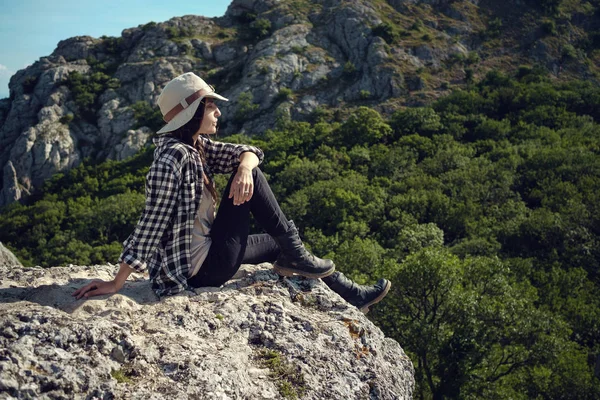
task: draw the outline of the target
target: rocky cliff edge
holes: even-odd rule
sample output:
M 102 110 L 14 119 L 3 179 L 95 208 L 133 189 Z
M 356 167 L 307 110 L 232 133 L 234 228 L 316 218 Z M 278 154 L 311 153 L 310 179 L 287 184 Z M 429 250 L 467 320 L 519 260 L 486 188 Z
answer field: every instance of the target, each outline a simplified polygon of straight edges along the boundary
M 414 370 L 411 362 L 397 342 L 388 338 L 360 312 L 331 291 L 319 280 L 281 278 L 273 273 L 269 264 L 245 265 L 234 278 L 221 288 L 205 288 L 160 300 L 154 296 L 146 276 L 133 274 L 119 294 L 77 301 L 70 294 L 92 279 L 111 279 L 119 267 L 111 264 L 99 266 L 72 266 L 47 269 L 0 265 L 0 398 L 151 399 L 268 399 L 289 398 L 318 399 L 410 399 L 414 388 Z

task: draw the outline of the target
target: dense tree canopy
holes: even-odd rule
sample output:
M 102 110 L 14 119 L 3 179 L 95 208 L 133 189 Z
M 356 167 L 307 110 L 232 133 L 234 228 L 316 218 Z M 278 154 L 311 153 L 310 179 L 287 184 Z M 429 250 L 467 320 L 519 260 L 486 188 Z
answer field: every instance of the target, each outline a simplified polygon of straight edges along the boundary
M 515 78 L 493 72 L 467 90 L 456 91 L 428 107 L 399 109 L 388 120 L 372 109 L 359 106 L 344 123 L 328 122 L 320 113 L 312 123 L 281 120 L 276 128 L 253 138 L 237 135 L 227 140 L 248 142 L 260 146 L 266 153 L 264 169 L 285 212 L 302 228 L 302 236 L 317 255 L 334 257 L 338 268 L 364 284 L 385 275 L 394 283 L 389 296 L 369 314 L 389 337 L 399 340 L 416 366 L 417 398 L 593 399 L 600 393 L 600 380 L 593 374 L 600 348 L 600 89 L 582 81 L 555 85 L 537 70 L 522 68 Z M 150 149 L 127 161 L 80 166 L 47 182 L 43 192 L 26 204 L 13 204 L 0 214 L 0 239 L 27 265 L 85 264 L 116 260 L 123 241 L 134 227 L 143 205 L 143 180 L 152 157 Z

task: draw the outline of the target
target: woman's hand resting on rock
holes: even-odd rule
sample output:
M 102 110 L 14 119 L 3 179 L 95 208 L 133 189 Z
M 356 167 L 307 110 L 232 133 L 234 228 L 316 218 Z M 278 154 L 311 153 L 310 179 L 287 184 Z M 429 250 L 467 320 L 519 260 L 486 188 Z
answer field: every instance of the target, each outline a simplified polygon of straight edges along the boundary
M 78 299 L 83 297 L 87 298 L 100 295 L 117 293 L 123 286 L 128 276 L 134 271 L 125 263 L 120 263 L 120 269 L 115 278 L 111 281 L 105 281 L 97 279 L 80 288 L 71 295 Z
M 79 289 L 72 294 L 77 299 L 84 297 L 86 298 L 106 294 L 113 294 L 117 292 L 120 288 L 114 280 L 111 281 L 95 280 Z

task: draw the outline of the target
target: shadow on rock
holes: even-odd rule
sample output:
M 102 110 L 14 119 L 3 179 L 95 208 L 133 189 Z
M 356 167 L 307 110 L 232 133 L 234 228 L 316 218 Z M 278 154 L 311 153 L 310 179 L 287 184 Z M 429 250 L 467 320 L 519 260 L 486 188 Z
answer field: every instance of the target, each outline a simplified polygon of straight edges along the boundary
M 118 294 L 108 295 L 103 295 L 87 299 L 76 300 L 72 295 L 77 289 L 92 281 L 94 279 L 74 279 L 65 284 L 45 284 L 33 287 L 18 287 L 0 288 L 0 303 L 9 303 L 22 301 L 26 301 L 39 304 L 43 306 L 50 306 L 66 312 L 71 313 L 88 303 L 97 302 L 109 303 L 109 299 L 113 297 L 119 298 L 119 300 L 113 299 L 110 303 L 118 303 L 131 302 L 140 305 L 153 303 L 159 301 L 158 297 L 153 293 L 148 282 L 144 280 L 128 282 Z
M 75 299 L 72 295 L 76 290 L 96 279 L 101 278 L 106 279 L 106 275 L 96 276 L 96 269 L 90 269 L 88 278 L 70 278 L 66 284 L 55 283 L 45 284 L 49 279 L 25 279 L 21 276 L 12 277 L 9 281 L 2 282 L 4 287 L 0 287 L 0 303 L 11 303 L 25 301 L 55 308 L 71 314 L 82 307 L 88 313 L 100 312 L 107 308 L 115 308 L 135 310 L 142 306 L 161 301 L 152 290 L 148 280 L 139 277 L 135 280 L 128 280 L 124 286 L 118 293 L 110 295 L 103 295 L 90 298 Z M 228 292 L 234 290 L 253 290 L 265 283 L 273 283 L 273 281 L 282 280 L 292 296 L 296 293 L 309 291 L 316 285 L 316 280 L 300 278 L 281 278 L 268 267 L 259 270 L 246 268 L 242 266 L 236 275 L 229 281 L 221 287 L 205 287 L 196 289 L 192 292 L 184 292 L 178 296 L 186 297 L 209 292 Z M 57 270 L 52 268 L 45 271 Z

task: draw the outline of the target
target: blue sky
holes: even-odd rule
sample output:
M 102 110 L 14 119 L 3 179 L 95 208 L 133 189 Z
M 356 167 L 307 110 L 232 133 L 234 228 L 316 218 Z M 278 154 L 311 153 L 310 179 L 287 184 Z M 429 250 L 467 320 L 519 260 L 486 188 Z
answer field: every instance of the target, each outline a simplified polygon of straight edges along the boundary
M 59 41 L 75 36 L 88 35 L 93 37 L 108 36 L 120 36 L 123 29 L 134 27 L 151 21 L 162 22 L 174 17 L 192 14 L 210 17 L 223 16 L 231 0 L 180 0 L 173 2 L 162 0 L 158 1 L 154 0 L 61 0 L 57 1 L 27 0 L 0 0 L 0 98 L 9 97 L 8 85 L 9 79 L 15 72 L 52 53 Z

